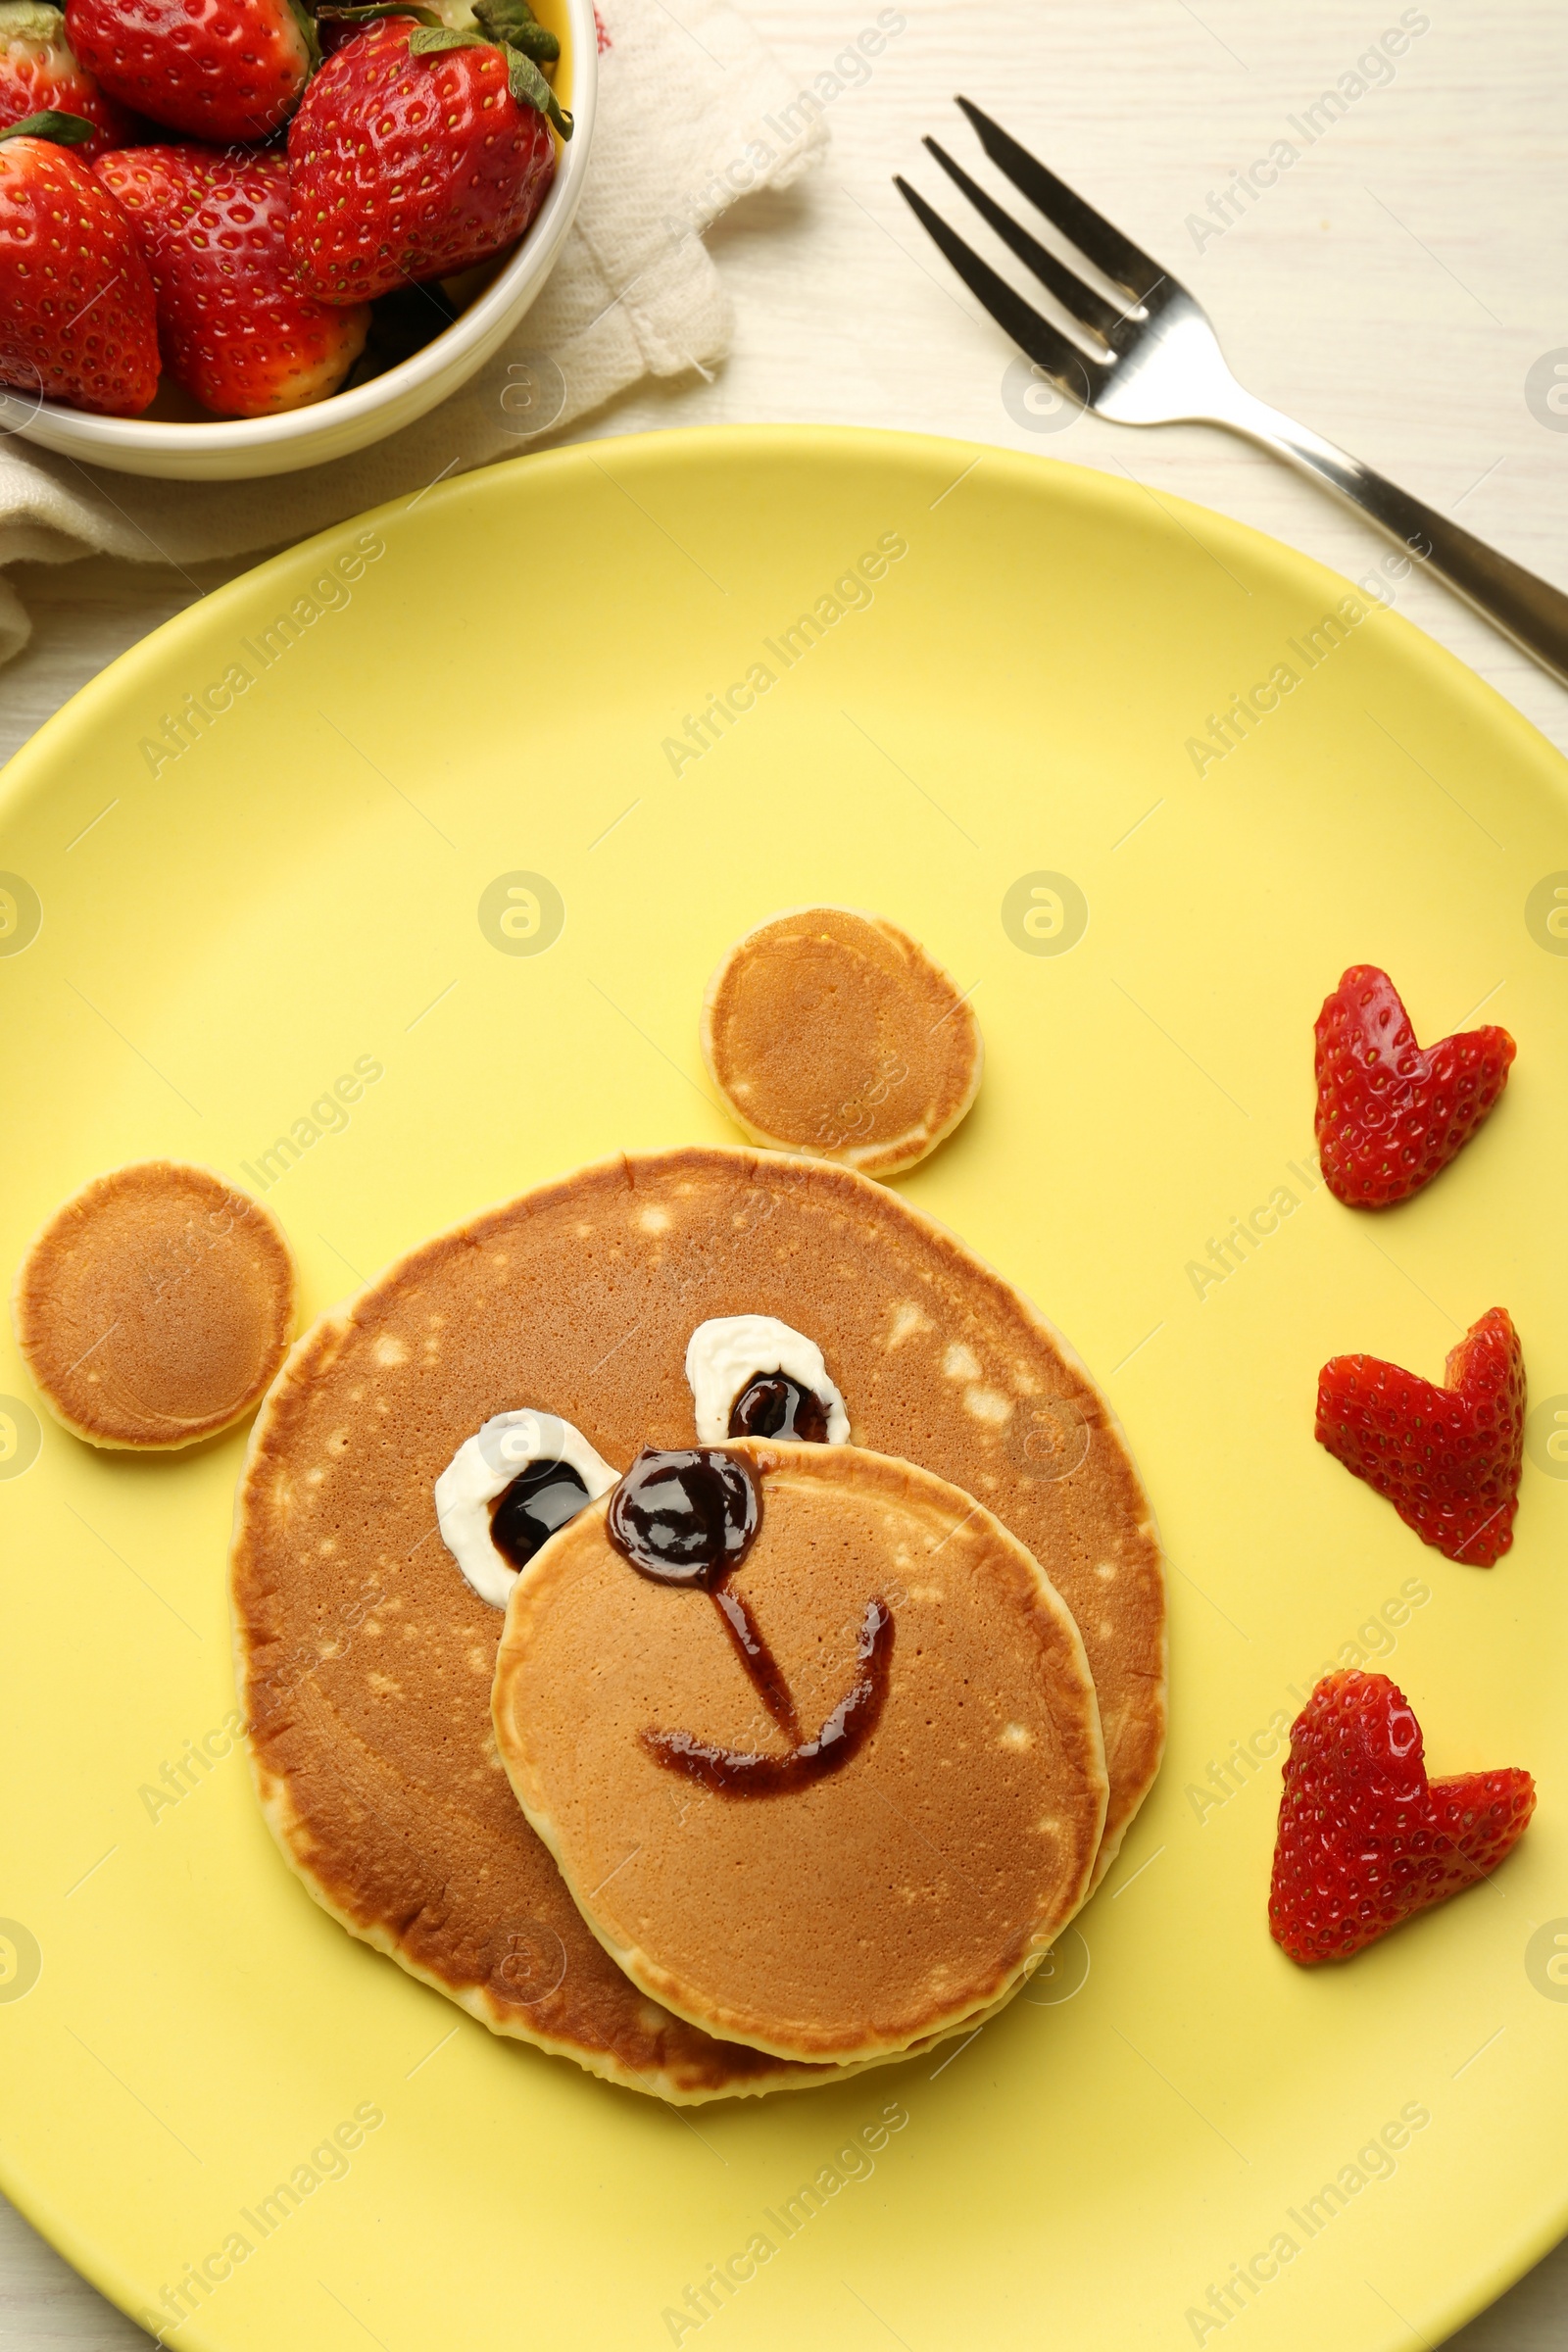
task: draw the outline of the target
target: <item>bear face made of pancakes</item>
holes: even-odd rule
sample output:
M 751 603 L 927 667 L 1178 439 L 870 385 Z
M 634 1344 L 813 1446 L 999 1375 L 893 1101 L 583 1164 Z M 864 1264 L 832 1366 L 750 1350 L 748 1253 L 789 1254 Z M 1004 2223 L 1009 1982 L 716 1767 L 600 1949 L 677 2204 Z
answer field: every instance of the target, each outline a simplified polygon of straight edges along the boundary
M 348 1928 L 499 2032 L 532 2041 L 623 2084 L 685 2102 L 842 2080 L 843 2066 L 802 2063 L 704 2033 L 630 1982 L 590 1930 L 508 1786 L 489 1712 L 503 1614 L 465 1581 L 436 1522 L 435 1482 L 498 1414 L 531 1405 L 572 1426 L 609 1475 L 622 1473 L 644 1447 L 684 1447 L 703 1437 L 685 1358 L 700 1325 L 770 1316 L 818 1349 L 858 1447 L 906 1460 L 975 1497 L 1031 1554 L 1076 1619 L 1097 1690 L 1110 1795 L 1093 1880 L 1102 1876 L 1157 1771 L 1164 1732 L 1165 1595 L 1153 1518 L 1112 1414 L 1070 1350 L 1022 1298 L 943 1229 L 871 1181 L 828 1163 L 711 1146 L 610 1159 L 493 1208 L 416 1249 L 300 1341 L 262 1410 L 241 1486 L 231 1569 L 236 1640 L 256 1782 L 273 1834 L 314 1894 Z

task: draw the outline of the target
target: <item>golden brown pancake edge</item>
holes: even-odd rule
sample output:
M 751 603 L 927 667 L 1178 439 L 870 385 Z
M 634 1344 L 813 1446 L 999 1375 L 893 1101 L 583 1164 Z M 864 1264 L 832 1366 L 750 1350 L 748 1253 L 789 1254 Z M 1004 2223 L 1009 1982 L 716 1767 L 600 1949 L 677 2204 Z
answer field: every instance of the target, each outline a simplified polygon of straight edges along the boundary
M 363 1922 L 339 1907 L 309 1869 L 309 1839 L 289 1800 L 287 1783 L 270 1777 L 248 1748 L 252 1780 L 265 1820 L 289 1866 L 314 1901 L 352 1936 L 393 1960 L 409 1975 L 455 2003 L 497 2035 L 532 2045 L 549 2055 L 569 2059 L 598 2080 L 676 2105 L 701 2105 L 721 2097 L 757 2097 L 783 2090 L 825 2087 L 887 2062 L 877 2057 L 848 2065 L 800 2065 L 771 2060 L 760 2053 L 757 2073 L 717 2087 L 697 2088 L 685 2072 L 633 2069 L 607 2051 L 588 2051 L 580 2043 L 522 2026 L 513 2010 L 498 2005 L 483 1986 L 456 1986 L 438 1972 L 416 1961 L 382 1924 Z M 950 2036 L 946 2033 L 896 2056 L 918 2056 Z M 987 2015 L 1000 2014 L 1017 1986 Z
M 1022 1978 L 981 2015 L 890 2054 L 843 2064 L 797 2064 L 749 2049 L 743 2054 L 756 2071 L 704 2087 L 689 2065 L 637 2069 L 605 2050 L 593 2050 L 521 2022 L 514 2007 L 498 2003 L 484 1985 L 457 1985 L 436 1970 L 416 1960 L 382 1923 L 364 1920 L 338 1905 L 310 1867 L 311 1842 L 308 1828 L 292 1804 L 287 1781 L 270 1774 L 248 1740 L 245 1752 L 262 1815 L 290 1869 L 312 1899 L 351 1936 L 396 1962 L 405 1973 L 455 2003 L 492 2033 L 569 2060 L 598 2080 L 678 2106 L 707 2104 L 718 2098 L 762 2096 L 781 2091 L 827 2087 L 889 2063 L 920 2057 L 961 2032 L 999 2016 L 1021 1987 Z M 236 1629 L 235 1655 L 237 1687 L 245 1688 L 246 1659 Z
M 1004 2005 L 1083 1904 L 1101 1839 L 1107 1789 L 1096 1698 L 1079 1629 L 1031 1553 L 969 1494 L 907 1462 L 857 1448 L 740 1441 L 724 1449 L 748 1460 L 760 1488 L 760 1530 L 725 1593 L 742 1597 L 795 1693 L 805 1731 L 828 1716 L 850 1682 L 850 1637 L 872 1596 L 886 1597 L 893 1621 L 886 1707 L 864 1745 L 835 1773 L 770 1796 L 712 1793 L 650 1758 L 638 1735 L 649 1717 L 701 1722 L 700 1738 L 780 1751 L 708 1595 L 641 1578 L 608 1538 L 608 1499 L 577 1514 L 529 1562 L 510 1599 L 491 1700 L 499 1749 L 519 1804 L 550 1849 L 590 1927 L 633 1984 L 703 2030 L 791 2058 L 855 2064 L 893 2058 L 967 2028 Z
M 925 1157 L 960 1124 L 976 1098 L 983 1074 L 985 1045 L 972 1008 L 946 968 L 903 928 L 868 910 L 823 903 L 780 910 L 751 928 L 730 946 L 710 978 L 703 1001 L 700 1033 L 705 1063 L 731 1115 L 753 1143 L 772 1152 L 824 1158 L 882 1179 L 906 1170 Z M 821 949 L 833 951 L 844 974 L 859 963 L 887 983 L 881 999 L 903 1000 L 899 1009 L 912 1016 L 916 999 L 924 998 L 923 1035 L 946 1032 L 927 1083 L 934 1091 L 915 1116 L 899 1128 L 877 1114 L 908 1077 L 908 1064 L 877 1035 L 849 1035 L 842 1020 L 818 1024 L 803 1038 L 794 983 L 823 958 Z M 787 1094 L 796 1092 L 821 1051 L 836 1047 L 852 1065 L 827 1090 L 838 1102 L 781 1102 L 780 1078 Z M 754 1082 L 742 1067 L 749 1052 L 772 1103 L 745 1100 Z M 856 1142 L 864 1127 L 882 1131 Z M 754 1029 L 749 1046 L 738 1032 Z
M 680 1361 L 687 1330 L 711 1312 L 775 1311 L 808 1330 L 816 1317 L 794 1269 L 825 1263 L 814 1228 L 846 1229 L 857 1210 L 920 1258 L 929 1317 L 906 1299 L 895 1321 L 915 1350 L 942 1341 L 940 1289 L 951 1275 L 1004 1336 L 995 1348 L 970 1317 L 987 1361 L 964 1362 L 964 1375 L 1006 1377 L 1004 1356 L 1037 1391 L 1049 1385 L 1081 1421 L 1089 1455 L 1068 1477 L 1012 1486 L 1012 1534 L 1030 1496 L 1046 1536 L 1076 1525 L 1065 1511 L 1092 1461 L 1102 1469 L 1074 1545 L 1087 1561 L 1119 1562 L 1128 1625 L 1123 1657 L 1112 1643 L 1107 1747 L 1113 1798 L 1096 1875 L 1103 1871 L 1157 1769 L 1164 1729 L 1164 1588 L 1156 1534 L 1117 1423 L 1071 1353 L 1033 1308 L 942 1227 L 876 1184 L 829 1163 L 726 1147 L 689 1147 L 598 1161 L 473 1215 L 404 1253 L 355 1299 L 323 1316 L 293 1348 L 254 1427 L 237 1499 L 232 1577 L 237 1660 L 258 1788 L 273 1834 L 317 1899 L 347 1928 L 500 2032 L 569 2056 L 590 2071 L 680 2103 L 839 2080 L 839 2068 L 787 2068 L 754 2050 L 714 2043 L 669 2015 L 650 2025 L 625 2010 L 630 1989 L 587 1929 L 494 1762 L 508 1818 L 489 1821 L 484 1901 L 466 1878 L 466 1835 L 449 1836 L 446 1801 L 410 1810 L 407 1787 L 331 1707 L 315 1703 L 352 1660 L 361 1620 L 397 1587 L 403 1550 L 435 1563 L 441 1619 L 466 1612 L 490 1648 L 471 1737 L 490 1740 L 489 1687 L 501 1618 L 469 1594 L 435 1529 L 428 1486 L 459 1444 L 495 1411 L 525 1402 L 561 1411 L 621 1467 L 643 1443 L 691 1443 L 691 1402 Z M 610 1352 L 647 1407 L 614 1431 L 587 1355 L 552 1395 L 534 1395 L 524 1348 L 454 1400 L 450 1376 L 439 1383 L 440 1437 L 418 1460 L 416 1513 L 402 1530 L 390 1576 L 369 1564 L 312 1609 L 308 1655 L 299 1611 L 313 1588 L 276 1538 L 330 1429 L 337 1384 L 365 1378 L 407 1399 L 415 1366 L 381 1372 L 371 1352 L 402 1316 L 417 1332 L 413 1291 L 457 1282 L 466 1325 L 486 1312 L 474 1287 L 503 1246 L 541 1224 L 559 1244 L 555 1270 L 569 1280 L 577 1324 L 591 1311 L 588 1258 L 572 1236 L 593 1235 L 593 1271 L 604 1272 L 606 1233 L 669 1226 L 687 1194 L 701 1195 L 696 1233 L 668 1264 L 633 1266 L 650 1295 L 652 1330 L 627 1329 Z M 570 2018 L 552 2001 L 517 2003 L 483 1938 L 511 1917 L 557 1919 L 557 1905 L 605 1977 Z M 777 1276 L 748 1273 L 742 1294 L 715 1292 L 710 1211 L 748 1241 L 766 1236 Z M 368 1858 L 365 1824 L 392 1820 L 403 1842 L 390 1870 Z M 950 1391 L 942 1439 L 975 1470 L 973 1424 L 956 1416 Z M 860 1396 L 860 1440 L 889 1424 Z M 451 1876 L 452 1899 L 439 1917 L 427 1897 Z M 535 1868 L 524 1870 L 519 1838 L 535 1851 Z M 1063 1572 L 1052 1579 L 1072 1606 Z
M 91 1178 L 52 1210 L 25 1247 L 12 1282 L 12 1317 L 19 1348 L 47 1409 L 71 1434 L 104 1450 L 175 1451 L 230 1429 L 250 1415 L 281 1369 L 297 1320 L 297 1274 L 289 1242 L 273 1214 L 250 1193 L 203 1163 L 156 1158 L 129 1162 Z M 174 1313 L 162 1318 L 166 1344 L 179 1309 L 226 1308 L 210 1277 L 227 1272 L 230 1281 L 228 1345 L 249 1359 L 238 1386 L 200 1410 L 169 1412 L 115 1393 L 114 1354 L 98 1352 L 129 1309 L 149 1303 L 135 1293 L 138 1279 L 155 1305 L 170 1291 Z M 136 1214 L 154 1229 L 164 1282 L 153 1291 L 145 1267 L 102 1262 L 106 1248 L 133 1249 Z M 85 1325 L 61 1338 L 62 1321 L 81 1309 L 83 1289 L 108 1292 L 122 1312 L 82 1348 Z M 174 1237 L 172 1203 L 178 1195 L 201 1201 L 214 1232 Z M 72 1263 L 88 1219 L 112 1226 L 109 1240 L 97 1236 L 100 1265 Z M 247 1262 L 204 1263 L 213 1250 L 230 1245 L 236 1204 L 248 1250 Z M 235 1307 L 256 1328 L 238 1333 L 232 1328 Z M 171 1376 L 167 1360 L 153 1367 L 153 1376 Z M 88 1319 L 100 1323 L 110 1305 Z

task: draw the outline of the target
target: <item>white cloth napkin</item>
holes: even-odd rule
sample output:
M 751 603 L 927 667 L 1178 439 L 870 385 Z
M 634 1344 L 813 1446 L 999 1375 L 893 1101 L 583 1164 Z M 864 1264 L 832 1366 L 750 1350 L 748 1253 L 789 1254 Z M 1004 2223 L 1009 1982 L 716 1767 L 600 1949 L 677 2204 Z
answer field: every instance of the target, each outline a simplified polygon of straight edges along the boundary
M 730 306 L 700 233 L 742 193 L 793 181 L 827 144 L 819 108 L 797 93 L 754 31 L 725 0 L 600 0 L 600 97 L 591 167 L 575 222 L 548 284 L 508 344 L 459 392 L 415 424 L 354 456 L 293 475 L 212 485 L 169 482 L 82 466 L 14 436 L 0 441 L 0 567 L 22 561 L 65 562 L 99 551 L 134 561 L 185 563 L 279 546 L 439 478 L 521 452 L 539 432 L 559 430 L 642 377 L 711 369 L 729 349 Z M 24 646 L 31 624 L 13 587 L 0 578 L 0 663 Z

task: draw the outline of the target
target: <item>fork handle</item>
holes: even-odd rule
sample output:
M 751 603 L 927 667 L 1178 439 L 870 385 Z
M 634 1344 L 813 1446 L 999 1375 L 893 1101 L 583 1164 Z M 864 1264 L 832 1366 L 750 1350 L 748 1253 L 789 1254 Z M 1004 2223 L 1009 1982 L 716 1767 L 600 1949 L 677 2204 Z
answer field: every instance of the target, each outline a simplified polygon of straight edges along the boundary
M 1568 596 L 1452 521 L 1342 449 L 1235 385 L 1227 386 L 1221 420 L 1332 488 L 1342 499 L 1359 509 L 1416 562 L 1426 565 L 1560 682 L 1568 683 Z

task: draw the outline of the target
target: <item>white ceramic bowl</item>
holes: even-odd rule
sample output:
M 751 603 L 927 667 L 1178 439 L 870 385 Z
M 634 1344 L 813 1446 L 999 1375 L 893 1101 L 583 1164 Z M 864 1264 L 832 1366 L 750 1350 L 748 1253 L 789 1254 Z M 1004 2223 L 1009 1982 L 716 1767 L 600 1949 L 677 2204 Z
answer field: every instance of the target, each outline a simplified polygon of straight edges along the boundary
M 574 117 L 574 136 L 559 149 L 552 188 L 522 242 L 496 278 L 450 326 L 414 356 L 361 386 L 300 410 L 262 418 L 190 422 L 92 415 L 54 403 L 0 393 L 0 427 L 86 464 L 141 475 L 189 480 L 238 479 L 295 471 L 336 459 L 382 438 L 423 415 L 469 378 L 500 346 L 542 290 L 570 225 L 584 185 L 594 128 L 598 51 L 592 0 L 538 0 L 537 12 L 563 41 L 555 84 Z

